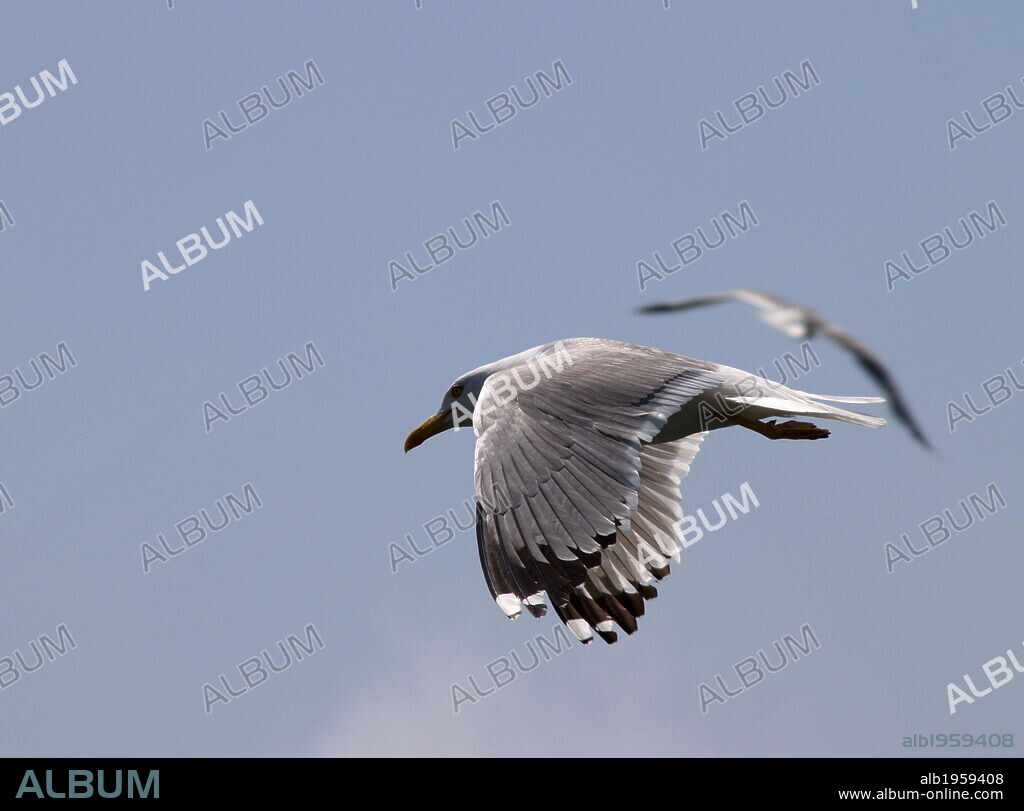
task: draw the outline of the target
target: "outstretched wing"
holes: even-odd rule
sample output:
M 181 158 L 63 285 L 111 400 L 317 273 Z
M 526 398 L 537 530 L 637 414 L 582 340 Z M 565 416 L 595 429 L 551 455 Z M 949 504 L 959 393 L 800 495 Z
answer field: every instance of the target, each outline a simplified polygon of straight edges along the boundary
M 812 311 L 767 292 L 747 289 L 734 289 L 712 294 L 660 302 L 640 307 L 639 311 L 649 313 L 673 312 L 730 301 L 743 301 L 756 307 L 762 320 L 791 337 L 798 340 L 810 337 L 817 325 L 818 315 Z
M 734 289 L 716 293 L 659 302 L 640 307 L 638 311 L 647 313 L 676 311 L 736 300 L 743 301 L 762 309 L 787 308 L 797 308 L 794 304 L 776 295 L 766 292 L 748 289 Z
M 589 628 L 619 617 L 633 626 L 643 606 L 620 612 L 609 600 L 603 614 L 592 610 L 599 596 L 641 594 L 654 574 L 655 558 L 641 563 L 637 538 L 674 534 L 674 514 L 663 502 L 679 496 L 671 477 L 678 470 L 665 454 L 677 457 L 684 451 L 676 442 L 652 447 L 647 444 L 684 403 L 723 382 L 715 365 L 652 349 L 597 339 L 575 339 L 548 346 L 535 357 L 487 379 L 474 412 L 477 533 L 481 561 L 492 595 L 506 616 L 517 617 L 523 603 L 535 616 L 543 613 L 544 591 L 564 621 L 583 620 Z M 572 622 L 570 626 L 579 637 L 584 623 Z
M 909 406 L 898 388 L 892 375 L 881 359 L 846 330 L 832 323 L 827 323 L 821 333 L 826 335 L 853 355 L 863 370 L 877 382 L 886 393 L 896 416 L 905 426 L 919 443 L 926 448 L 932 448 L 923 431 L 910 410 Z
M 645 601 L 657 597 L 657 590 L 653 583 L 669 575 L 669 560 L 680 561 L 678 540 L 683 517 L 680 486 L 707 433 L 703 432 L 672 442 L 646 446 L 641 454 L 640 485 L 637 509 L 631 514 L 630 529 L 618 529 L 614 543 L 602 550 L 600 564 L 588 569 L 586 582 L 574 588 L 566 606 L 555 605 L 556 613 L 584 643 L 589 642 L 595 632 L 610 644 L 617 640 L 612 621 L 629 635 L 637 631 L 637 618 L 645 613 Z

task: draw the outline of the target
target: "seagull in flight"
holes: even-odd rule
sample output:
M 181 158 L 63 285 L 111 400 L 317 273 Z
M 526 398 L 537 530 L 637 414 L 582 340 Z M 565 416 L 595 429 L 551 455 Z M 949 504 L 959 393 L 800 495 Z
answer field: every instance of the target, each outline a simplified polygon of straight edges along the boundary
M 712 294 L 656 303 L 639 308 L 642 313 L 661 313 L 683 310 L 730 301 L 743 301 L 756 307 L 762 320 L 798 340 L 806 340 L 817 334 L 824 335 L 852 354 L 858 363 L 884 390 L 896 417 L 922 446 L 930 450 L 931 446 L 897 387 L 891 374 L 881 359 L 846 330 L 815 311 L 770 293 L 747 289 L 737 289 Z
M 588 644 L 596 634 L 609 644 L 617 640 L 616 625 L 628 634 L 635 632 L 646 603 L 658 595 L 654 583 L 668 576 L 670 560 L 679 563 L 682 514 L 679 489 L 705 437 L 713 430 L 738 426 L 772 440 L 818 440 L 830 435 L 808 419 L 827 419 L 876 428 L 886 420 L 827 404 L 884 402 L 878 397 L 832 397 L 801 392 L 741 370 L 648 347 L 595 338 L 575 338 L 542 345 L 462 374 L 447 387 L 438 411 L 410 432 L 404 446 L 406 453 L 440 432 L 472 425 L 475 435 L 476 536 L 482 569 L 490 594 L 506 617 L 517 618 L 523 607 L 534 616 L 544 616 L 547 601 L 577 639 Z M 778 423 L 780 417 L 801 417 Z

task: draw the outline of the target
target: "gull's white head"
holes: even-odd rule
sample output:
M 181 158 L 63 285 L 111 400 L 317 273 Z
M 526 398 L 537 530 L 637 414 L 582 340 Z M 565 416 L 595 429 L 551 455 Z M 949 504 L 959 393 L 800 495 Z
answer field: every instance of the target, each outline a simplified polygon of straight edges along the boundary
M 404 449 L 406 453 L 424 442 L 432 436 L 455 427 L 465 427 L 470 421 L 481 391 L 487 378 L 496 371 L 496 363 L 467 373 L 456 379 L 448 388 L 443 397 L 438 412 L 413 429 L 405 440 Z
M 528 362 L 537 355 L 550 349 L 552 344 L 545 344 L 470 371 L 460 376 L 449 386 L 444 395 L 438 412 L 413 429 L 405 440 L 404 449 L 406 453 L 424 442 L 432 436 L 455 427 L 466 427 L 470 422 L 485 383 L 491 375 L 505 371 L 522 363 Z

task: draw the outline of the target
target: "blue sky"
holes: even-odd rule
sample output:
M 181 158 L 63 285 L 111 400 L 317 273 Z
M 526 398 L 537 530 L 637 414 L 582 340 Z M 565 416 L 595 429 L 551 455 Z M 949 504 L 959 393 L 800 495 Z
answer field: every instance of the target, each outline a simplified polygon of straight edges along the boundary
M 76 364 L 3 406 L 0 512 L 0 664 L 64 624 L 77 646 L 0 689 L 3 755 L 587 755 L 941 755 L 901 745 L 913 733 L 1024 734 L 1024 676 L 949 712 L 947 683 L 987 685 L 981 665 L 1022 646 L 1019 425 L 1022 394 L 949 433 L 947 402 L 986 402 L 981 383 L 1011 367 L 1023 381 L 1018 252 L 1021 109 L 987 129 L 983 100 L 1011 85 L 1022 99 L 1018 3 L 905 2 L 662 4 L 403 2 L 271 4 L 151 2 L 8 4 L 0 90 L 34 97 L 30 79 L 66 60 L 78 81 L 0 126 L 0 198 L 13 220 L 0 233 L 4 324 L 0 372 L 35 380 L 30 361 L 64 342 Z M 937 450 L 924 453 L 895 422 L 878 431 L 837 424 L 827 443 L 773 443 L 741 430 L 717 431 L 705 444 L 683 489 L 688 513 L 750 483 L 760 506 L 686 549 L 634 637 L 568 650 L 454 714 L 451 685 L 488 684 L 487 666 L 553 629 L 553 619 L 505 621 L 486 592 L 471 530 L 392 574 L 389 545 L 428 542 L 423 524 L 472 497 L 471 433 L 441 435 L 405 457 L 401 442 L 463 371 L 551 340 L 582 335 L 619 339 L 754 370 L 800 347 L 737 305 L 654 319 L 633 312 L 640 303 L 744 286 L 767 289 L 820 309 L 885 356 Z M 636 266 L 743 201 L 759 225 L 640 292 Z M 140 547 L 204 510 L 250 483 L 263 505 L 181 554 L 143 570 Z M 734 664 L 809 624 L 822 647 L 702 714 L 698 687 L 720 675 L 735 690 Z M 1007 507 L 888 573 L 884 549 L 904 532 L 921 548 L 921 523 L 996 483 Z M 905 251 L 922 266 L 921 241 L 994 201 L 1007 223 L 928 271 L 886 287 L 885 263 Z M 223 674 L 238 690 L 238 665 L 313 625 L 325 647 L 206 713 L 203 687 Z M 499 202 L 508 224 L 393 292 L 388 266 L 410 252 L 425 266 L 424 242 Z M 179 256 L 176 243 L 252 201 L 264 223 L 144 291 L 140 263 Z M 699 121 L 738 120 L 733 102 L 807 61 L 821 82 L 702 151 Z M 312 342 L 324 365 L 206 432 L 203 402 L 240 401 L 238 385 Z M 573 82 L 454 150 L 451 120 L 488 122 L 486 101 L 553 67 L 559 60 Z M 294 71 L 304 80 L 310 59 L 325 81 L 206 150 L 203 120 L 241 122 L 238 101 Z M 846 354 L 817 341 L 819 366 L 793 385 L 824 394 L 879 394 Z M 967 111 L 983 131 L 950 147 L 946 123 Z M 990 757 L 1018 751 L 987 747 L 958 751 Z

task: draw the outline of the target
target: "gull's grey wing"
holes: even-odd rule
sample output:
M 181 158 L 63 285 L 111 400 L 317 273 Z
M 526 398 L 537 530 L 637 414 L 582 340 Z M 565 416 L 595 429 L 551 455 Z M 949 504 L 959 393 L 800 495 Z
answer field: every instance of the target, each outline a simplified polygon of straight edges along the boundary
M 688 309 L 729 301 L 743 301 L 758 308 L 761 319 L 795 339 L 809 338 L 818 324 L 819 317 L 813 312 L 773 294 L 749 289 L 734 289 L 712 294 L 655 303 L 639 308 L 640 312 L 651 313 L 671 312 Z
M 565 621 L 581 619 L 593 626 L 606 616 L 594 613 L 577 588 L 590 583 L 589 570 L 605 566 L 607 552 L 647 525 L 639 495 L 643 486 L 642 459 L 648 443 L 683 404 L 724 380 L 715 365 L 648 348 L 595 339 L 572 339 L 551 346 L 546 358 L 562 358 L 557 368 L 530 361 L 488 378 L 474 411 L 477 532 L 482 566 L 493 597 L 508 617 L 518 615 L 522 601 L 533 614 L 542 613 L 540 593 L 545 591 Z M 661 460 L 658 450 L 650 451 L 652 477 Z M 579 637 L 580 622 L 569 625 Z M 644 504 L 658 499 L 654 490 Z
M 680 487 L 707 432 L 703 432 L 670 442 L 645 446 L 641 454 L 640 485 L 637 507 L 631 514 L 630 528 L 618 528 L 614 543 L 602 549 L 600 563 L 587 569 L 587 582 L 575 587 L 566 606 L 554 605 L 557 614 L 581 640 L 589 641 L 595 631 L 609 644 L 617 640 L 612 621 L 629 634 L 637 631 L 637 619 L 645 613 L 645 601 L 658 596 L 654 583 L 669 574 L 668 560 L 680 561 L 678 541 L 683 516 Z
M 726 291 L 722 293 L 704 295 L 657 302 L 639 307 L 636 311 L 646 313 L 654 313 L 669 312 L 695 308 L 720 303 L 734 299 L 733 291 Z
M 728 301 L 739 300 L 764 309 L 779 307 L 794 308 L 799 309 L 797 306 L 773 294 L 749 289 L 735 289 L 701 296 L 687 297 L 668 301 L 658 302 L 640 307 L 639 311 L 648 313 L 673 311 L 693 308 Z
M 916 440 L 926 448 L 931 449 L 931 446 L 909 408 L 889 371 L 880 358 L 844 329 L 833 323 L 822 320 L 819 331 L 853 354 L 858 363 L 882 388 L 886 393 L 896 416 L 907 428 Z

